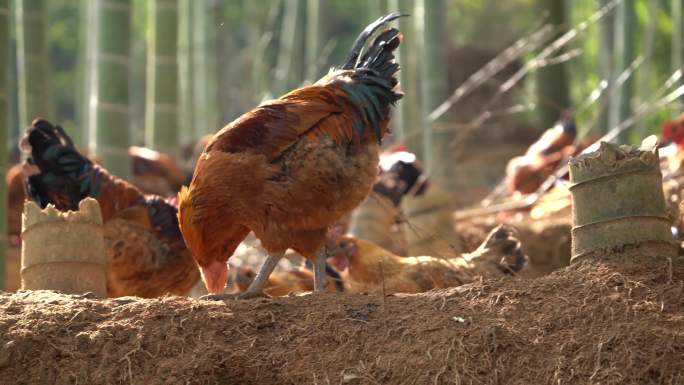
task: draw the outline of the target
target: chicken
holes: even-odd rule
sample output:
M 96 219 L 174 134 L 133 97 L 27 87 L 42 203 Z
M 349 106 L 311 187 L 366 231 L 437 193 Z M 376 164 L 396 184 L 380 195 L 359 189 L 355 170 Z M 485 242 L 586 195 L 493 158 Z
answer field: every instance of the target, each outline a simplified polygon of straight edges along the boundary
M 284 271 L 275 272 L 271 274 L 266 283 L 263 290 L 265 294 L 273 297 L 278 296 L 284 296 L 294 292 L 301 292 L 312 291 L 314 288 L 314 277 L 313 272 L 309 269 L 300 267 Z M 235 283 L 239 291 L 243 292 L 247 290 L 254 280 L 256 274 L 252 268 L 248 266 L 242 266 L 235 269 Z M 340 276 L 330 265 L 326 265 L 326 272 L 331 279 L 327 280 L 326 290 L 330 292 L 344 291 L 344 286 Z
M 573 145 L 577 134 L 575 121 L 572 117 L 568 117 L 543 133 L 541 137 L 527 149 L 525 155 L 511 159 L 506 168 L 506 185 L 510 192 L 516 192 L 527 194 L 535 192 L 554 171 L 563 158 L 573 154 L 576 150 Z
M 198 159 L 191 185 L 179 192 L 179 223 L 186 243 L 199 265 L 207 289 L 211 294 L 223 291 L 228 275 L 227 260 L 251 230 L 269 254 L 249 289 L 237 297 L 244 299 L 263 295 L 262 290 L 269 276 L 286 250 L 291 248 L 314 263 L 314 291 L 325 291 L 325 241 L 327 228 L 360 204 L 369 192 L 377 176 L 379 144 L 388 130 L 390 108 L 401 96 L 396 77 L 399 67 L 392 52 L 399 46 L 401 35 L 395 28 L 385 29 L 361 55 L 368 38 L 400 15 L 392 14 L 381 18 L 367 27 L 356 40 L 347 61 L 341 68 L 332 70 L 315 84 L 297 89 L 275 100 L 267 102 L 241 116 L 214 135 Z M 227 295 L 216 295 L 208 298 L 221 299 Z
M 187 182 L 188 176 L 186 172 L 180 168 L 172 158 L 168 155 L 145 147 L 132 146 L 127 150 L 131 158 L 134 178 L 132 183 L 142 191 L 149 194 L 165 195 L 174 195 L 179 191 L 181 186 Z
M 186 295 L 199 278 L 199 272 L 189 251 L 185 246 L 177 223 L 177 208 L 161 197 L 143 194 L 129 183 L 109 174 L 104 168 L 94 163 L 77 152 L 71 140 L 59 126 L 54 126 L 45 120 L 37 118 L 23 136 L 22 146 L 30 155 L 26 162 L 25 170 L 28 195 L 42 207 L 52 204 L 59 210 L 76 210 L 80 201 L 86 197 L 93 197 L 99 202 L 103 220 L 103 229 L 107 254 L 107 288 L 109 297 L 126 296 L 155 297 L 167 294 Z
M 428 186 L 428 181 L 423 172 L 423 168 L 420 162 L 414 153 L 409 152 L 405 146 L 401 145 L 397 145 L 380 154 L 380 172 L 377 180 L 373 187 L 373 192 L 377 193 L 390 199 L 395 207 L 399 207 L 401 203 L 402 198 L 408 195 L 417 196 L 424 194 Z
M 492 231 L 478 249 L 459 258 L 445 259 L 427 256 L 411 257 L 399 257 L 369 241 L 348 236 L 337 238 L 331 237 L 329 248 L 334 251 L 334 256 L 330 258 L 330 263 L 340 271 L 347 290 L 353 293 L 391 294 L 396 293 L 418 293 L 437 288 L 453 287 L 472 282 L 475 277 L 484 276 L 489 278 L 502 276 L 520 271 L 525 264 L 526 258 L 520 248 L 520 243 L 512 234 L 510 229 L 500 226 Z M 509 265 L 508 260 L 513 260 Z

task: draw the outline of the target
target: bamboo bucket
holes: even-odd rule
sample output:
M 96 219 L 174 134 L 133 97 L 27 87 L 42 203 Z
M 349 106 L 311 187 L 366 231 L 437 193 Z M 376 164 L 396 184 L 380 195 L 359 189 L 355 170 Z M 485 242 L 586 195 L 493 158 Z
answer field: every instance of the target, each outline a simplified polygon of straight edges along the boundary
M 630 146 L 623 146 L 602 142 L 596 152 L 581 155 L 570 160 L 570 177 L 573 208 L 572 249 L 572 260 L 598 252 L 629 246 L 637 246 L 641 255 L 662 256 L 677 256 L 677 249 L 671 231 L 671 224 L 667 214 L 667 208 L 664 198 L 656 138 L 652 136 L 643 141 L 641 148 Z
M 21 271 L 22 289 L 37 290 L 43 289 L 60 291 L 70 294 L 79 294 L 90 292 L 99 297 L 107 297 L 106 280 L 106 256 L 102 228 L 102 218 L 98 202 L 90 197 L 80 201 L 79 211 L 59 212 L 52 204 L 43 210 L 33 202 L 25 202 L 22 220 L 22 238 Z

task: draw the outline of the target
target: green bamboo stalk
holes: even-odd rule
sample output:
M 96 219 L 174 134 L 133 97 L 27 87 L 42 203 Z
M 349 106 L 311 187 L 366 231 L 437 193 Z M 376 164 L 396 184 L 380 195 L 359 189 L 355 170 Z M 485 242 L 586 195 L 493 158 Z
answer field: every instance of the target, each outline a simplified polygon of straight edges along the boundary
M 306 73 L 305 78 L 307 82 L 313 82 L 320 76 L 318 67 L 317 65 L 320 53 L 320 43 L 322 34 L 320 0 L 307 0 L 306 17 L 306 24 L 307 28 L 306 39 Z
M 49 62 L 47 49 L 45 0 L 14 0 L 16 26 L 18 82 L 19 108 L 19 122 L 22 127 L 27 127 L 36 116 L 50 117 L 50 113 Z
M 88 0 L 78 0 L 79 23 L 78 36 L 78 56 L 76 68 L 76 79 L 79 86 L 75 88 L 76 95 L 75 99 L 76 103 L 75 108 L 76 113 L 75 126 L 75 130 L 67 132 L 72 138 L 77 147 L 82 149 L 86 146 L 88 105 L 86 68 L 87 62 L 87 37 L 90 30 L 87 23 L 88 11 Z
M 208 117 L 206 113 L 206 107 L 208 103 L 206 91 L 206 84 L 208 75 L 206 71 L 207 65 L 207 52 L 206 48 L 207 38 L 206 28 L 203 28 L 207 21 L 206 16 L 206 5 L 205 1 L 201 1 L 191 0 L 191 45 L 192 49 L 191 54 L 191 64 L 194 71 L 193 74 L 194 81 L 192 82 L 193 104 L 195 131 L 195 137 L 199 137 L 206 133 L 211 132 L 208 121 Z
M 235 52 L 239 52 L 234 34 L 230 33 L 225 22 L 226 18 L 225 14 L 223 1 L 219 0 L 213 0 L 212 12 L 214 17 L 215 43 L 214 55 L 211 56 L 212 62 L 215 67 L 217 79 L 215 88 L 217 104 L 217 112 L 215 129 L 222 127 L 229 122 L 231 117 L 237 116 L 245 111 L 237 111 L 235 103 L 231 103 L 231 96 L 235 96 L 237 89 L 230 82 L 232 74 L 235 68 L 240 66 L 240 60 L 233 60 L 231 54 Z
M 88 106 L 87 118 L 88 134 L 88 147 L 101 163 L 115 175 L 127 179 L 131 177 L 131 165 L 127 150 L 131 143 L 130 138 L 131 113 L 130 102 L 130 88 L 129 84 L 131 56 L 130 49 L 131 23 L 131 0 L 90 0 L 88 4 L 88 24 L 90 31 L 87 37 L 87 62 L 86 66 Z
M 179 89 L 180 117 L 179 140 L 183 143 L 188 143 L 195 139 L 195 135 L 193 131 L 194 124 L 193 93 L 194 89 L 192 85 L 194 79 L 194 75 L 192 57 L 192 33 L 191 0 L 179 0 L 179 27 L 178 50 L 179 76 Z
M 17 64 L 16 35 L 17 30 L 15 14 L 12 7 L 13 2 L 10 0 L 9 5 L 9 46 L 7 70 L 6 86 L 8 90 L 14 90 L 14 92 L 9 92 L 8 99 L 9 107 L 9 130 L 7 134 L 7 148 L 11 151 L 15 151 L 19 138 L 24 132 L 20 133 L 20 127 L 23 128 L 19 122 L 18 104 L 18 80 Z
M 446 147 L 447 140 L 440 135 L 436 137 L 433 128 L 434 124 L 427 119 L 427 115 L 445 100 L 449 96 L 445 81 L 446 77 L 444 39 L 445 12 L 446 8 L 444 0 L 417 0 L 415 16 L 417 22 L 422 21 L 418 26 L 417 36 L 422 47 L 419 51 L 422 59 L 421 68 L 421 91 L 423 108 L 422 123 L 424 131 L 423 142 L 423 157 L 426 169 L 437 186 L 444 187 L 448 182 L 447 170 L 451 168 Z
M 4 182 L 7 168 L 7 146 L 4 145 L 7 141 L 9 106 L 9 94 L 7 84 L 7 74 L 8 70 L 6 64 L 9 58 L 9 38 L 10 34 L 9 25 L 9 0 L 0 0 L 0 63 L 4 63 L 0 71 L 0 166 L 2 181 Z M 0 183 L 0 286 L 0 290 L 5 290 L 6 273 L 7 225 L 6 221 L 7 203 L 7 188 L 6 183 Z
M 614 19 L 615 19 L 613 11 L 605 16 L 599 23 L 599 70 L 601 78 L 608 80 L 608 90 L 604 93 L 603 102 L 604 107 L 600 114 L 598 125 L 599 132 L 606 133 L 611 129 L 610 124 L 610 112 L 614 103 L 613 99 L 610 95 L 616 95 L 612 91 L 615 82 L 614 75 Z M 597 8 L 601 8 L 610 3 L 610 0 L 598 0 Z
M 216 61 L 210 57 L 215 54 L 216 40 L 216 32 L 215 19 L 210 15 L 209 2 L 192 0 L 192 8 L 192 63 L 195 80 L 193 85 L 195 121 L 198 137 L 205 134 L 215 132 L 219 126 L 217 91 L 217 74 Z
M 552 126 L 558 119 L 562 111 L 570 107 L 570 102 L 568 74 L 565 64 L 561 64 L 563 63 L 545 67 L 540 69 L 537 74 L 537 110 L 540 121 L 540 132 Z M 559 31 L 557 36 L 566 32 L 567 21 L 565 16 L 564 1 L 554 1 L 540 0 L 539 4 L 541 13 L 549 12 L 549 22 L 556 26 L 563 26 Z M 562 54 L 561 50 L 558 54 Z
M 278 54 L 276 68 L 275 83 L 278 97 L 288 90 L 294 78 L 291 70 L 295 51 L 299 6 L 299 0 L 285 0 L 284 5 L 283 18 L 278 49 Z
M 178 157 L 179 141 L 178 122 L 179 118 L 178 97 L 178 0 L 149 0 L 148 5 L 148 37 L 147 60 L 145 126 L 145 146 L 173 155 Z
M 400 30 L 403 31 L 403 40 L 399 50 L 402 59 L 401 63 L 402 67 L 400 73 L 402 89 L 406 92 L 400 103 L 402 106 L 402 119 L 404 123 L 404 136 L 403 140 L 407 147 L 417 154 L 420 159 L 424 159 L 423 152 L 423 128 L 421 120 L 422 112 L 421 113 L 422 106 L 419 88 L 420 72 L 420 53 L 418 49 L 418 42 L 416 33 L 418 21 L 415 13 L 414 0 L 399 0 L 400 12 L 413 15 L 410 17 L 399 19 Z
M 681 69 L 684 64 L 684 25 L 683 27 L 684 19 L 683 15 L 684 9 L 684 0 L 672 0 L 671 7 L 671 13 L 673 29 L 672 32 L 672 42 L 671 57 L 673 70 Z
M 393 135 L 396 141 L 400 142 L 404 142 L 404 111 L 403 111 L 405 103 L 398 103 L 392 113 L 392 117 L 390 123 Z M 400 10 L 399 0 L 388 0 L 387 2 L 386 13 L 396 12 Z M 395 55 L 397 61 L 403 66 L 401 58 L 401 50 L 398 50 Z M 399 74 L 399 79 L 401 85 L 404 82 L 403 67 Z
M 657 22 L 658 0 L 649 0 L 648 13 L 648 20 L 650 20 L 647 28 L 646 35 L 644 53 L 644 63 L 642 69 L 639 74 L 639 79 L 638 92 L 640 96 L 640 103 L 647 102 L 650 98 L 652 94 L 652 90 L 650 89 L 651 77 L 651 71 L 653 59 L 653 51 L 657 26 Z M 637 125 L 637 131 L 640 138 L 646 137 L 648 129 L 646 119 L 641 119 Z
M 617 22 L 615 26 L 616 46 L 616 69 L 614 73 L 620 73 L 626 69 L 634 59 L 634 35 L 636 20 L 635 10 L 633 1 L 624 1 L 618 5 L 617 12 Z M 631 77 L 622 84 L 615 103 L 611 112 L 611 127 L 615 127 L 630 117 L 632 112 L 631 103 L 634 88 L 633 83 L 633 78 Z M 628 141 L 629 130 L 626 130 L 621 133 L 619 141 L 624 143 Z

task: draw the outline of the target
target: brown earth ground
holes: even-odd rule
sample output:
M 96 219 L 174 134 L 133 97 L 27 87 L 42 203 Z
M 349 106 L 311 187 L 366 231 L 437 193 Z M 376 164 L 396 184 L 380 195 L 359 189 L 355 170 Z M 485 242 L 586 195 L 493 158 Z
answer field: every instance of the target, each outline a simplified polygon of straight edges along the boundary
M 18 384 L 103 384 L 108 383 L 159 384 L 582 384 L 684 384 L 684 259 L 650 258 L 612 254 L 593 264 L 586 260 L 538 279 L 500 279 L 417 295 L 381 297 L 335 293 L 245 301 L 212 302 L 173 297 L 150 300 L 133 298 L 97 300 L 46 292 L 23 292 L 0 295 L 0 382 Z

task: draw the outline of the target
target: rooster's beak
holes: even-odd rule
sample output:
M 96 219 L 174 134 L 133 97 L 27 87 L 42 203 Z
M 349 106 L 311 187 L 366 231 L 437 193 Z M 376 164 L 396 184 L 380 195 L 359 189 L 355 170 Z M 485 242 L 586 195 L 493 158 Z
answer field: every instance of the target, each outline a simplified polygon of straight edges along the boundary
M 228 268 L 227 263 L 223 262 L 215 261 L 207 266 L 200 266 L 201 276 L 209 293 L 213 294 L 220 293 L 224 290 L 227 281 L 228 273 Z

